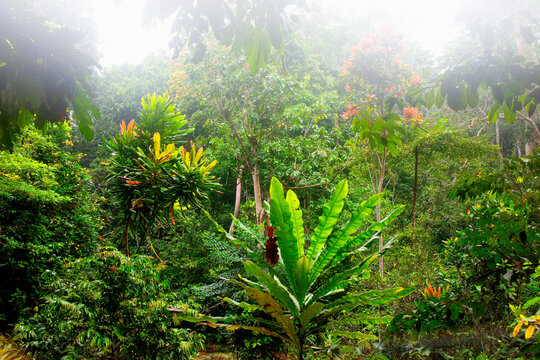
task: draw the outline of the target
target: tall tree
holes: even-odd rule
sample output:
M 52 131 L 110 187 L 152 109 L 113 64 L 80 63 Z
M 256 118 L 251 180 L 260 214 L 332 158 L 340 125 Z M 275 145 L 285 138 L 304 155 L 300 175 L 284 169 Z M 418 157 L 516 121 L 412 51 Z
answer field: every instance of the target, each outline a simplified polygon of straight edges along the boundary
M 0 4 L 0 84 L 0 139 L 5 146 L 11 147 L 15 132 L 33 121 L 37 127 L 41 128 L 48 122 L 60 122 L 68 119 L 68 107 L 73 108 L 73 115 L 80 130 L 88 141 L 93 138 L 92 116 L 99 117 L 99 111 L 91 102 L 88 95 L 88 78 L 96 64 L 93 60 L 76 47 L 82 35 L 66 28 L 47 23 L 45 18 L 36 16 L 26 4 L 13 1 L 7 1 Z
M 400 134 L 404 131 L 400 123 L 401 117 L 393 111 L 395 107 L 402 108 L 406 103 L 406 91 L 418 82 L 409 69 L 402 64 L 400 57 L 403 51 L 403 37 L 386 28 L 382 36 L 383 31 L 366 37 L 360 41 L 358 45 L 351 48 L 351 56 L 345 60 L 345 77 L 347 81 L 346 90 L 351 93 L 349 100 L 351 101 L 342 117 L 351 120 L 353 129 L 357 134 L 357 142 L 353 144 L 365 158 L 374 194 L 381 194 L 386 188 L 387 159 L 389 155 L 396 156 L 401 143 Z M 377 222 L 381 220 L 381 211 L 379 203 L 376 209 Z M 383 257 L 379 261 L 379 271 L 383 275 Z M 379 247 L 381 251 L 384 244 L 381 234 L 379 241 Z
M 526 16 L 518 15 L 515 10 L 498 3 L 490 9 L 491 14 L 470 12 L 463 18 L 470 30 L 470 36 L 476 40 L 477 47 L 459 54 L 460 59 L 438 77 L 432 88 L 425 92 L 425 103 L 429 108 L 436 98 L 442 98 L 452 110 L 461 111 L 467 108 L 476 108 L 482 96 L 488 96 L 490 106 L 484 117 L 491 123 L 496 123 L 498 119 L 503 119 L 512 124 L 517 119 L 523 121 L 529 132 L 527 148 L 528 154 L 540 144 L 540 128 L 537 107 L 540 102 L 540 64 L 538 60 L 538 42 L 539 18 L 525 7 Z
M 255 74 L 249 71 L 249 66 L 244 58 L 236 58 L 221 49 L 213 51 L 205 61 L 194 67 L 191 73 L 191 91 L 195 94 L 203 94 L 203 101 L 210 113 L 208 120 L 228 139 L 228 146 L 234 147 L 229 152 L 239 159 L 241 166 L 251 175 L 255 205 L 256 222 L 261 223 L 264 217 L 263 206 L 263 196 L 261 190 L 261 165 L 265 150 L 280 130 L 279 118 L 290 98 L 293 82 L 289 79 L 278 74 L 274 68 L 266 67 Z
M 287 24 L 290 19 L 286 8 L 303 2 L 298 0 L 288 0 L 266 1 L 257 0 L 237 1 L 215 0 L 184 1 L 174 0 L 148 1 L 146 13 L 150 19 L 167 17 L 175 13 L 175 17 L 171 31 L 172 41 L 171 43 L 175 50 L 175 58 L 183 47 L 193 48 L 191 60 L 195 62 L 201 61 L 207 49 L 207 45 L 204 41 L 208 33 L 212 33 L 219 42 L 224 45 L 230 45 L 238 52 L 243 52 L 250 66 L 251 71 L 255 72 L 268 62 L 268 56 L 272 48 L 280 49 L 282 46 L 283 36 L 287 29 Z

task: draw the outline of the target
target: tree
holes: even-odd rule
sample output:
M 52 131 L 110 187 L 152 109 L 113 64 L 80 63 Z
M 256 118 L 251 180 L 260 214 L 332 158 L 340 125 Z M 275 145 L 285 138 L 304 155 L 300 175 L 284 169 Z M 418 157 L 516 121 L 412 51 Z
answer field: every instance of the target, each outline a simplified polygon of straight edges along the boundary
M 114 196 L 113 201 L 122 218 L 120 222 L 123 229 L 122 241 L 129 257 L 129 236 L 130 232 L 137 245 L 137 250 L 147 241 L 152 252 L 159 259 L 150 239 L 157 220 L 169 217 L 174 224 L 175 207 L 179 211 L 189 205 L 195 205 L 212 189 L 216 186 L 209 172 L 215 166 L 216 161 L 209 163 L 203 156 L 203 148 L 196 150 L 194 145 L 187 149 L 183 147 L 176 148 L 175 144 L 179 143 L 190 130 L 182 128 L 188 123 L 175 108 L 174 103 L 167 92 L 161 96 L 154 94 L 142 99 L 142 109 L 137 122 L 132 120 L 129 124 L 122 123 L 120 133 L 106 140 L 104 146 L 110 155 L 109 185 Z
M 278 75 L 274 68 L 267 67 L 254 74 L 248 70 L 249 65 L 241 58 L 235 58 L 218 48 L 202 63 L 196 66 L 191 73 L 191 91 L 201 97 L 205 105 L 210 112 L 208 120 L 215 125 L 227 141 L 226 146 L 233 146 L 236 150 L 232 153 L 239 161 L 245 171 L 251 174 L 255 204 L 256 223 L 261 223 L 264 217 L 263 206 L 263 198 L 261 190 L 261 168 L 264 154 L 280 131 L 279 116 L 289 101 L 294 83 L 289 78 Z M 226 155 L 230 157 L 231 151 L 229 147 Z
M 422 102 L 430 107 L 436 102 L 445 102 L 454 112 L 477 106 L 482 95 L 490 97 L 490 107 L 484 118 L 493 124 L 500 118 L 504 118 L 508 123 L 512 123 L 517 119 L 524 121 L 530 129 L 529 142 L 526 147 L 528 154 L 540 144 L 540 132 L 538 120 L 537 106 L 540 102 L 540 67 L 537 56 L 538 49 L 535 34 L 539 26 L 533 17 L 508 18 L 504 13 L 504 19 L 496 26 L 491 18 L 466 18 L 472 35 L 477 37 L 480 43 L 482 52 L 460 54 L 461 60 L 442 73 L 431 86 L 427 87 Z
M 361 40 L 359 44 L 351 48 L 351 57 L 345 61 L 346 91 L 351 92 L 351 100 L 359 102 L 347 105 L 347 111 L 341 115 L 344 119 L 351 120 L 353 129 L 357 134 L 357 138 L 364 143 L 352 143 L 354 149 L 364 154 L 374 194 L 380 194 L 386 189 L 385 177 L 387 170 L 387 159 L 388 155 L 396 156 L 401 143 L 400 134 L 405 131 L 400 125 L 401 117 L 393 112 L 394 107 L 403 108 L 407 100 L 406 95 L 407 90 L 418 83 L 419 79 L 412 74 L 402 63 L 399 57 L 403 50 L 403 40 L 401 36 L 388 31 L 385 35 L 373 34 Z M 381 219 L 380 204 L 376 212 L 377 222 Z M 380 273 L 383 274 L 383 257 L 379 261 Z M 382 235 L 378 243 L 381 251 L 383 246 Z
M 233 49 L 238 52 L 242 51 L 248 62 L 251 72 L 255 72 L 268 63 L 268 56 L 272 47 L 281 50 L 283 33 L 286 33 L 288 18 L 286 10 L 287 6 L 302 3 L 296 0 L 262 1 L 258 0 L 238 1 L 231 2 L 223 0 L 183 1 L 172 0 L 148 1 L 146 12 L 150 19 L 167 17 L 172 14 L 176 14 L 171 31 L 172 39 L 172 44 L 175 50 L 174 57 L 177 57 L 183 46 L 194 47 L 192 59 L 195 63 L 201 61 L 207 49 L 205 42 L 206 35 L 211 32 L 222 45 L 232 45 Z
M 0 109 L 0 138 L 5 147 L 12 148 L 14 136 L 17 130 L 33 122 L 40 129 L 48 122 L 61 122 L 69 119 L 68 106 L 73 110 L 73 116 L 81 133 L 89 140 L 93 138 L 92 116 L 99 117 L 99 111 L 91 102 L 88 95 L 88 78 L 96 64 L 92 59 L 77 49 L 77 43 L 80 39 L 80 34 L 63 27 L 57 27 L 46 23 L 45 19 L 34 16 L 30 11 L 16 2 L 9 1 L 1 3 L 0 11 L 2 18 L 0 29 Z

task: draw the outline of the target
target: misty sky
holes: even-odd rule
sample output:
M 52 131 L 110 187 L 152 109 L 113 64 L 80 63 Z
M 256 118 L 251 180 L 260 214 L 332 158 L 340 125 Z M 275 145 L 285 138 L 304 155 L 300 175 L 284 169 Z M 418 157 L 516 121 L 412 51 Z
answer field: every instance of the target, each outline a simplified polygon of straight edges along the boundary
M 416 42 L 423 48 L 437 55 L 441 53 L 442 49 L 463 31 L 463 25 L 457 21 L 457 12 L 462 5 L 471 1 L 461 0 L 383 0 L 373 1 L 351 0 L 335 0 L 330 2 L 332 8 L 344 14 L 356 15 L 364 13 L 371 13 L 376 14 L 377 21 L 391 25 L 404 33 L 407 37 Z M 147 56 L 154 53 L 168 53 L 168 37 L 171 19 L 165 23 L 159 23 L 151 27 L 143 25 L 143 13 L 147 0 L 94 0 L 94 20 L 99 36 L 98 48 L 102 57 L 99 62 L 106 67 L 116 64 L 129 63 L 139 63 Z M 319 6 L 323 0 L 311 0 Z

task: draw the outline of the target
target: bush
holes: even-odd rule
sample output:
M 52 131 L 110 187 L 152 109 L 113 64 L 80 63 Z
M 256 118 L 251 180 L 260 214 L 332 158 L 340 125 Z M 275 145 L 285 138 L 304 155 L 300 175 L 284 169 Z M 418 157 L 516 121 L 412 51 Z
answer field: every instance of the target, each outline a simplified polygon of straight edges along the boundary
M 170 291 L 168 284 L 160 279 L 161 264 L 155 265 L 149 257 L 136 255 L 130 258 L 110 247 L 102 247 L 97 254 L 68 263 L 58 272 L 47 271 L 44 275 L 49 284 L 39 306 L 36 307 L 34 316 L 21 322 L 15 328 L 16 339 L 23 341 L 27 349 L 39 355 L 40 359 L 79 358 L 106 359 L 187 359 L 198 353 L 203 343 L 202 336 L 176 325 L 167 307 L 172 305 L 186 309 L 188 306 L 178 301 L 178 296 Z
M 0 214 L 0 273 L 4 276 L 0 277 L 0 328 L 7 328 L 9 324 L 14 324 L 23 310 L 33 307 L 38 297 L 38 292 L 44 281 L 40 276 L 42 272 L 48 269 L 57 269 L 68 259 L 83 256 L 94 251 L 98 237 L 96 215 L 92 196 L 88 190 L 90 181 L 86 171 L 78 164 L 78 158 L 53 142 L 51 137 L 40 134 L 35 129 L 27 128 L 14 146 L 13 152 L 0 152 L 0 208 L 4 209 Z

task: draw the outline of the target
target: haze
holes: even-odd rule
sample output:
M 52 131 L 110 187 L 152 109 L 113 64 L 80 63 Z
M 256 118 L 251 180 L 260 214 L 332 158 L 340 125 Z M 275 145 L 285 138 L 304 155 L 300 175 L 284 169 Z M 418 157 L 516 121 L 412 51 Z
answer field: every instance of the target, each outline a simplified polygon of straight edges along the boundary
M 409 1 L 391 0 L 366 2 L 350 0 L 330 1 L 317 1 L 313 0 L 308 3 L 311 9 L 320 7 L 333 13 L 328 17 L 338 19 L 342 17 L 364 19 L 368 19 L 376 24 L 389 24 L 405 34 L 407 38 L 415 42 L 422 48 L 436 55 L 441 54 L 443 49 L 464 30 L 464 25 L 458 22 L 457 15 L 466 0 L 449 1 L 415 0 Z M 117 64 L 128 63 L 140 63 L 147 55 L 159 53 L 163 54 L 168 52 L 168 36 L 172 17 L 164 22 L 156 22 L 153 26 L 143 25 L 144 11 L 146 0 L 117 1 L 97 0 L 92 3 L 92 18 L 99 36 L 97 47 L 101 55 L 100 63 L 106 67 Z M 362 24 L 358 24 L 360 30 Z

